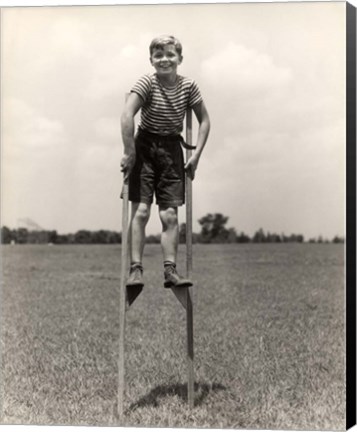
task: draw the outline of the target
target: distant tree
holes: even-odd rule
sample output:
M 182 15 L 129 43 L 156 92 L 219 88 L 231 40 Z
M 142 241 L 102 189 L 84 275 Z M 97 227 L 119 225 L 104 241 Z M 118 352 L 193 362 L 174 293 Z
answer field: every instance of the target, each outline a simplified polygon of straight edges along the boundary
M 201 226 L 200 240 L 204 243 L 223 243 L 227 241 L 229 235 L 229 231 L 225 227 L 226 224 L 229 218 L 220 213 L 211 214 L 210 213 L 205 216 L 198 220 L 198 221 Z
M 286 236 L 283 232 L 281 235 L 274 233 L 267 232 L 266 235 L 262 228 L 260 228 L 254 235 L 252 241 L 255 243 L 271 243 L 292 242 L 303 242 L 304 240 L 303 236 L 301 235 L 297 235 L 293 234 L 289 236 Z
M 179 229 L 179 243 L 181 244 L 185 244 L 186 242 L 186 223 L 181 223 Z M 192 243 L 199 243 L 201 242 L 200 238 L 201 238 L 200 234 L 192 232 Z
M 304 241 L 304 236 L 300 234 L 292 234 L 288 236 L 287 236 L 284 234 L 282 234 L 281 237 L 281 241 L 285 243 L 303 243 Z
M 179 229 L 179 243 L 182 244 L 186 243 L 186 223 L 181 223 Z
M 50 233 L 49 231 L 41 230 L 32 230 L 28 232 L 27 241 L 27 243 L 32 244 L 44 244 L 49 242 L 49 237 Z
M 274 242 L 273 241 L 273 235 L 268 231 L 265 237 L 265 241 L 268 243 Z
M 110 231 L 109 234 L 108 238 L 108 242 L 111 244 L 116 244 L 121 243 L 121 233 L 116 232 L 114 231 Z
M 48 232 L 48 242 L 50 243 L 54 243 L 54 245 L 57 241 L 57 237 L 58 235 L 56 230 L 53 230 Z
M 74 235 L 74 241 L 75 243 L 84 244 L 88 244 L 92 243 L 92 235 L 90 231 L 86 230 L 78 230 Z
M 26 243 L 33 244 L 40 243 L 39 238 L 38 232 L 36 231 L 29 231 L 27 237 Z
M 98 230 L 100 231 L 95 231 L 90 233 L 91 241 L 91 243 L 96 244 L 102 244 L 106 243 L 107 239 L 107 236 L 105 231 L 103 230 Z
M 192 242 L 193 244 L 201 242 L 200 241 L 200 234 L 198 233 L 193 233 L 192 236 Z
M 4 244 L 10 244 L 12 240 L 14 240 L 12 232 L 8 227 L 4 226 L 1 229 L 1 243 Z
M 275 233 L 270 234 L 269 232 L 267 241 L 274 243 L 281 243 L 282 241 L 280 235 L 279 235 Z
M 261 228 L 254 234 L 253 238 L 253 242 L 256 243 L 262 243 L 266 242 L 266 236 L 262 228 Z
M 160 234 L 156 234 L 158 235 L 150 235 L 146 237 L 146 243 L 151 244 L 159 244 L 161 240 L 161 238 Z
M 19 229 L 15 230 L 15 239 L 16 243 L 23 244 L 27 243 L 28 239 L 28 230 L 25 228 L 17 228 Z
M 304 236 L 300 234 L 298 234 L 297 237 L 297 242 L 302 243 L 304 242 Z
M 227 242 L 230 243 L 236 243 L 237 241 L 237 234 L 235 228 L 229 228 L 228 231 Z
M 237 242 L 240 243 L 249 243 L 251 241 L 250 237 L 243 232 L 241 232 L 237 237 Z
M 344 239 L 343 237 L 335 236 L 332 240 L 333 243 L 344 243 Z
M 303 235 L 297 234 L 292 234 L 288 237 L 288 241 L 290 242 L 297 243 L 301 243 L 305 240 L 304 239 Z
M 58 234 L 56 238 L 56 242 L 54 243 L 59 244 L 68 244 L 68 235 L 64 234 Z
M 100 231 L 95 231 L 91 233 L 91 238 L 92 238 L 91 242 L 94 244 L 106 244 L 118 242 L 120 236 L 116 235 L 117 233 L 107 230 L 98 230 Z

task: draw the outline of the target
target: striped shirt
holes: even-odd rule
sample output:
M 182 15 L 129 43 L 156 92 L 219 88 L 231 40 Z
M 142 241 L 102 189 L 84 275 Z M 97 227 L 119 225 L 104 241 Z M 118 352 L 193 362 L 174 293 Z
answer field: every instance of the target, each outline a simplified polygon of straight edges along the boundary
M 202 101 L 201 93 L 195 81 L 189 78 L 177 75 L 177 81 L 175 87 L 171 88 L 165 87 L 159 80 L 156 73 L 151 73 L 141 77 L 130 91 L 138 94 L 143 99 L 144 103 L 141 109 L 141 116 L 139 126 L 143 129 L 149 132 L 164 135 L 180 134 L 183 129 L 183 121 L 187 108 L 190 108 Z

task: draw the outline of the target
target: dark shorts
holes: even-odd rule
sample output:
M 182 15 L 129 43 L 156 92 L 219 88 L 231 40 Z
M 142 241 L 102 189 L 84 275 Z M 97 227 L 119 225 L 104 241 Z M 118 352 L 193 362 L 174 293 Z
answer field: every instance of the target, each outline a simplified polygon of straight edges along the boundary
M 184 204 L 185 192 L 185 176 L 183 152 L 180 143 L 180 136 L 168 137 L 147 133 L 139 130 L 135 138 L 136 152 L 136 161 L 129 177 L 129 200 L 135 202 L 152 204 L 154 193 L 155 195 L 157 204 L 162 207 L 176 207 Z

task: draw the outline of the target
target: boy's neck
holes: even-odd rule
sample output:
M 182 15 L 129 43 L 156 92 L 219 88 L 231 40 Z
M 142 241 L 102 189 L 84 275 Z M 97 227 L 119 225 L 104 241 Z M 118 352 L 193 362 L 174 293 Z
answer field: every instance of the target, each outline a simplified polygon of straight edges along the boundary
M 156 74 L 161 84 L 162 84 L 167 87 L 174 87 L 176 83 L 178 78 L 178 74 L 176 72 L 175 74 L 164 76 Z

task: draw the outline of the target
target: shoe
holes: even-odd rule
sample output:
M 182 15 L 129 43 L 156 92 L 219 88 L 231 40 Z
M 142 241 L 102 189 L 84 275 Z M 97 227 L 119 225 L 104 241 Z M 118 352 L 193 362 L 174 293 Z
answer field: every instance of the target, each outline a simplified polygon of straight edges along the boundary
M 164 277 L 165 277 L 164 286 L 165 288 L 180 287 L 188 287 L 193 285 L 191 281 L 188 279 L 184 278 L 178 274 L 176 268 L 176 264 L 173 263 L 173 264 L 165 266 Z
M 141 289 L 144 285 L 143 280 L 143 268 L 141 264 L 137 263 L 131 265 L 130 270 L 129 276 L 127 280 L 126 285 L 128 287 L 141 287 Z

